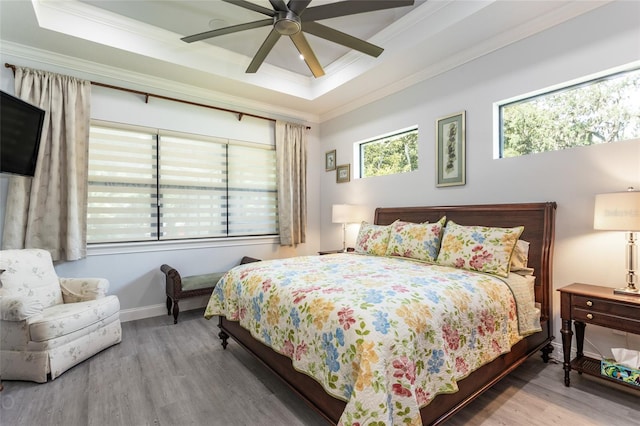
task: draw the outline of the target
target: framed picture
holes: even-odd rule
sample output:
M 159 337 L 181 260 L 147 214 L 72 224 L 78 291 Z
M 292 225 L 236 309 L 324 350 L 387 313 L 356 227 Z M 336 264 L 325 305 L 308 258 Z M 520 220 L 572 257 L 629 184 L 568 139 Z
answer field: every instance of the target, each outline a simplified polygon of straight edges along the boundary
M 336 171 L 337 169 L 336 176 L 336 182 L 339 183 L 349 182 L 350 180 L 350 164 L 347 164 L 343 165 L 337 166 Z
M 336 150 L 334 150 L 326 152 L 325 157 L 325 170 L 328 171 L 336 170 Z
M 464 185 L 466 180 L 465 125 L 465 110 L 458 113 L 443 117 L 436 120 L 436 186 L 439 187 L 460 185 Z

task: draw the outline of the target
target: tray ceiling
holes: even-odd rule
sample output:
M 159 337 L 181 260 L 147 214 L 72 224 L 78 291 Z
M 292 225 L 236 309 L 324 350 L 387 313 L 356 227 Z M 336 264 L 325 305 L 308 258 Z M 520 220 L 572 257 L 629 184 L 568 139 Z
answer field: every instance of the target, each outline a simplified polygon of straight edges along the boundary
M 168 80 L 175 84 L 237 100 L 273 106 L 282 110 L 314 117 L 313 121 L 320 121 L 389 94 L 603 5 L 609 1 L 500 1 L 418 0 L 411 6 L 323 20 L 322 24 L 378 45 L 386 49 L 377 59 L 310 35 L 306 36 L 327 75 L 315 79 L 288 38 L 281 38 L 256 74 L 246 74 L 245 70 L 271 27 L 263 27 L 189 44 L 181 41 L 181 37 L 217 28 L 264 19 L 265 16 L 222 1 L 197 1 L 34 0 L 29 1 L 0 1 L 0 24 L 1 50 L 35 49 L 80 60 L 95 74 L 100 74 L 99 64 L 105 64 L 104 73 L 112 67 L 152 78 Z M 258 4 L 271 9 L 267 0 L 252 0 Z M 313 0 L 309 7 L 330 2 L 325 0 Z

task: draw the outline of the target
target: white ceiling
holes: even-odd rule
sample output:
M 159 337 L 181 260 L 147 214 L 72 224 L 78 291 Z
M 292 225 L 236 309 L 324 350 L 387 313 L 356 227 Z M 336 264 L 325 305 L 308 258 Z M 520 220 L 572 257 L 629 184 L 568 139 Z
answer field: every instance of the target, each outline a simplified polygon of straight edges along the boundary
M 102 0 L 0 0 L 0 51 L 19 56 L 35 55 L 80 70 L 112 79 L 127 71 L 127 81 L 168 81 L 179 90 L 230 103 L 252 105 L 256 108 L 321 121 L 387 95 L 603 5 L 609 1 L 574 0 L 570 1 L 416 0 L 414 5 L 320 21 L 325 25 L 370 42 L 386 49 L 377 59 L 307 34 L 308 41 L 326 72 L 324 77 L 314 78 L 287 37 L 280 39 L 256 74 L 246 74 L 245 70 L 271 27 L 258 28 L 189 44 L 182 42 L 181 37 L 221 27 L 265 19 L 264 15 L 221 1 L 140 0 L 134 1 Z M 268 0 L 251 0 L 270 9 Z M 326 0 L 313 0 L 309 7 L 330 2 Z

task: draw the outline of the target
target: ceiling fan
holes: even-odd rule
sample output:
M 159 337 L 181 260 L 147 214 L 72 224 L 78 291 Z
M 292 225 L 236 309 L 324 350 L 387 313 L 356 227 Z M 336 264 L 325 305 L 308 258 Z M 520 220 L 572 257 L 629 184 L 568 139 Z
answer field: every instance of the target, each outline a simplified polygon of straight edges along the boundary
M 307 8 L 312 0 L 290 0 L 285 4 L 284 0 L 269 0 L 274 10 L 269 9 L 246 0 L 222 0 L 237 6 L 270 16 L 270 18 L 222 28 L 184 37 L 180 40 L 189 43 L 236 32 L 272 25 L 273 28 L 255 55 L 247 69 L 246 73 L 255 73 L 258 69 L 281 36 L 289 36 L 311 71 L 316 78 L 324 75 L 324 71 L 303 33 L 305 32 L 364 53 L 377 58 L 383 51 L 382 48 L 360 39 L 318 23 L 316 21 L 331 18 L 405 6 L 414 5 L 414 0 L 346 0 Z

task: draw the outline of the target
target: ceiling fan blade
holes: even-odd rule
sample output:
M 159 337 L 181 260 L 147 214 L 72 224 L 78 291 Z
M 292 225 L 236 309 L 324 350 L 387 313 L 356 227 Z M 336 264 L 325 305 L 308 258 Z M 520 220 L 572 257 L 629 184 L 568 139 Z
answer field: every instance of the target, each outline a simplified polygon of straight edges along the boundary
M 414 0 L 378 0 L 374 1 L 352 0 L 341 1 L 308 8 L 305 11 L 300 17 L 303 22 L 309 21 L 320 20 L 349 15 L 375 11 L 380 10 L 406 6 L 410 6 L 414 4 Z
M 246 71 L 246 73 L 255 73 L 259 68 L 265 59 L 281 36 L 274 28 L 271 31 L 261 46 L 258 50 Z
M 312 0 L 290 0 L 288 4 L 288 8 L 297 15 L 300 16 L 302 13 L 307 7 L 311 1 Z
M 269 9 L 251 2 L 244 0 L 222 0 L 225 2 L 233 4 L 237 6 L 270 16 L 275 16 L 275 12 L 271 9 Z
M 182 41 L 189 43 L 206 39 L 222 35 L 241 31 L 271 25 L 273 24 L 273 19 L 263 19 L 265 20 L 256 21 L 248 23 L 236 25 L 208 31 L 201 33 L 181 38 Z
M 283 0 L 269 0 L 269 1 L 274 9 L 277 11 L 281 11 L 285 12 L 289 10 L 287 6 Z
M 380 47 L 367 42 L 363 40 L 315 22 L 311 21 L 304 23 L 303 31 L 344 46 L 354 49 L 371 56 L 377 57 L 382 53 L 384 49 Z
M 313 74 L 317 78 L 322 76 L 325 74 L 323 69 L 306 39 L 302 31 L 289 36 L 298 50 L 303 57 L 307 65 Z

